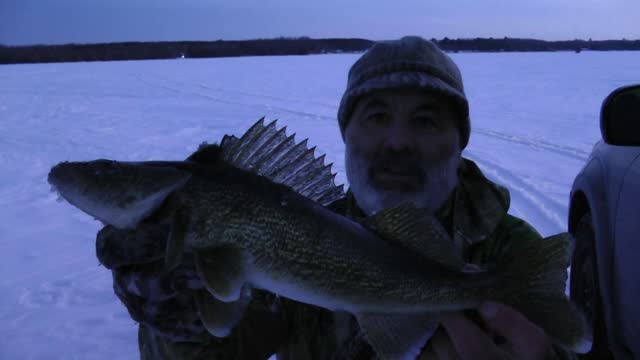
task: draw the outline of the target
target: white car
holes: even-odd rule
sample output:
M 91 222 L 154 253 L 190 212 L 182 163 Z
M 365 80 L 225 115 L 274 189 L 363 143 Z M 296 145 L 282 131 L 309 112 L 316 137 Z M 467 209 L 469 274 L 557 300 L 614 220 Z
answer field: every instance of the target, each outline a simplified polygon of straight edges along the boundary
M 640 359 L 640 264 L 640 84 L 616 89 L 603 101 L 600 117 L 601 139 L 595 146 L 585 165 L 576 177 L 573 184 L 570 199 L 568 227 L 575 239 L 571 271 L 570 296 L 585 312 L 593 328 L 594 341 L 591 352 L 581 357 L 587 359 Z

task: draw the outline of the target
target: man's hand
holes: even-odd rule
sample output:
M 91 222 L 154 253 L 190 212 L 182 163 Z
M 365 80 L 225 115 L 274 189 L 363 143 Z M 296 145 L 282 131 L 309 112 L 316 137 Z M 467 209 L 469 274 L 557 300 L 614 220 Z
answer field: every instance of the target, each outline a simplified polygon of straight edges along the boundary
M 551 346 L 551 342 L 544 331 L 524 317 L 521 313 L 506 305 L 486 301 L 479 309 L 480 314 L 489 328 L 505 340 L 497 344 L 488 333 L 459 312 L 443 314 L 441 324 L 444 330 L 439 330 L 431 341 L 432 346 L 422 358 L 427 359 L 435 358 L 445 360 L 490 359 L 494 360 L 507 359 L 518 359 L 533 360 L 544 359 Z

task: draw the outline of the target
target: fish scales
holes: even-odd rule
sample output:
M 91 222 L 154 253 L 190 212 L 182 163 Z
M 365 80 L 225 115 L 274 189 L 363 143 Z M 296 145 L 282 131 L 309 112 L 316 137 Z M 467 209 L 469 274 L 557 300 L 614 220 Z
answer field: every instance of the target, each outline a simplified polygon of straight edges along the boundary
M 438 309 L 465 308 L 479 304 L 489 294 L 478 283 L 497 282 L 494 276 L 483 274 L 473 278 L 446 271 L 381 239 L 360 225 L 335 214 L 295 193 L 286 187 L 272 183 L 256 175 L 229 167 L 215 183 L 192 178 L 179 193 L 181 198 L 192 210 L 186 245 L 195 248 L 211 248 L 229 244 L 240 247 L 252 256 L 256 270 L 277 281 L 319 291 L 348 310 L 415 312 Z M 457 297 L 470 299 L 464 303 L 452 304 L 446 288 L 456 287 Z M 459 294 L 464 284 L 468 284 L 465 296 Z M 425 278 L 424 273 L 444 275 Z

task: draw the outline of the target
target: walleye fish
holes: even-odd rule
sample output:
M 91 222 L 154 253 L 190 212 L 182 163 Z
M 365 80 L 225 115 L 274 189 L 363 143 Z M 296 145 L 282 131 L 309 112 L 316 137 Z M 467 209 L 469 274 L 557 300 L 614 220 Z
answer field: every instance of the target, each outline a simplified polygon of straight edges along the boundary
M 265 126 L 262 118 L 241 137 L 225 136 L 220 145 L 204 145 L 185 161 L 122 162 L 106 160 L 61 163 L 52 168 L 47 180 L 67 201 L 106 224 L 119 228 L 132 228 L 162 205 L 170 209 L 172 220 L 165 260 L 168 269 L 177 266 L 184 251 L 194 252 L 198 272 L 206 288 L 196 299 L 208 331 L 217 336 L 226 336 L 241 317 L 252 288 L 262 289 L 301 302 L 354 314 L 369 343 L 382 359 L 415 358 L 438 325 L 437 312 L 475 308 L 488 299 L 514 307 L 546 332 L 555 343 L 576 352 L 586 352 L 591 348 L 590 334 L 583 317 L 562 291 L 569 257 L 569 241 L 563 234 L 540 241 L 512 243 L 509 257 L 500 259 L 494 267 L 485 270 L 469 269 L 454 247 L 448 233 L 434 217 L 409 204 L 383 211 L 359 223 L 326 209 L 325 205 L 344 196 L 343 188 L 335 186 L 329 165 L 324 166 L 324 156 L 316 157 L 305 141 L 297 143 L 273 122 Z

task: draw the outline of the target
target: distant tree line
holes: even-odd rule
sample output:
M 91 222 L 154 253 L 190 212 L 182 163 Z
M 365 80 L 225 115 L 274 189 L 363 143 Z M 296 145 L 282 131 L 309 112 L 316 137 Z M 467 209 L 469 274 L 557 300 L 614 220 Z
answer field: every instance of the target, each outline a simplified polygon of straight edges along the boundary
M 460 51 L 483 52 L 522 52 L 545 51 L 572 51 L 579 52 L 585 50 L 599 51 L 628 50 L 640 50 L 640 40 L 608 40 L 598 41 L 586 40 L 548 41 L 532 39 L 502 38 L 448 39 L 446 37 L 441 40 L 434 39 L 443 50 L 454 52 Z
M 202 58 L 275 55 L 300 55 L 342 52 L 352 52 L 363 51 L 371 46 L 372 42 L 368 40 L 358 39 L 311 39 L 303 37 L 301 38 L 287 38 L 228 41 L 219 40 L 213 41 L 149 42 L 134 42 L 90 44 L 43 45 L 29 46 L 0 46 L 0 64 L 19 63 L 94 61 L 129 60 L 187 58 Z
M 202 58 L 248 56 L 285 55 L 299 55 L 346 52 L 363 52 L 375 42 L 367 39 L 312 39 L 307 37 L 289 38 L 282 37 L 274 39 L 262 39 L 235 41 L 222 41 L 138 42 L 91 44 L 44 45 L 24 46 L 0 46 L 0 64 L 54 62 L 95 61 L 187 58 Z M 595 50 L 599 51 L 616 50 L 640 50 L 640 40 L 616 40 L 594 41 L 590 40 L 547 41 L 531 39 L 504 38 L 447 39 L 433 39 L 443 50 L 451 52 L 467 51 L 478 52 L 546 51 L 570 51 Z

